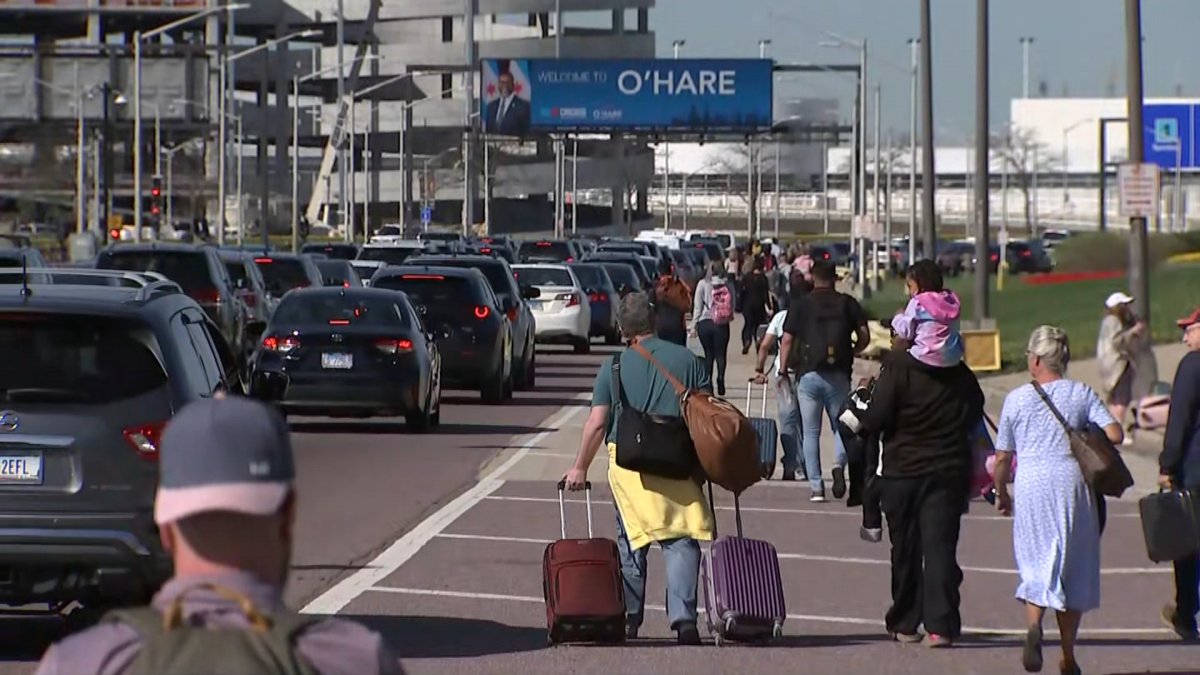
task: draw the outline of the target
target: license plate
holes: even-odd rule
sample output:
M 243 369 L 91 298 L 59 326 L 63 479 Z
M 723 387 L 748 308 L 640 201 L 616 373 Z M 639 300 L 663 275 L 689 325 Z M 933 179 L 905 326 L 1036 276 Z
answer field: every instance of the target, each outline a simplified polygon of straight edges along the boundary
M 10 455 L 0 456 L 0 484 L 41 484 L 43 480 L 42 471 L 42 462 L 43 458 L 40 452 L 22 455 Z
M 352 354 L 338 353 L 324 353 L 322 356 L 322 367 L 326 369 L 340 369 L 344 370 L 353 368 L 353 358 Z

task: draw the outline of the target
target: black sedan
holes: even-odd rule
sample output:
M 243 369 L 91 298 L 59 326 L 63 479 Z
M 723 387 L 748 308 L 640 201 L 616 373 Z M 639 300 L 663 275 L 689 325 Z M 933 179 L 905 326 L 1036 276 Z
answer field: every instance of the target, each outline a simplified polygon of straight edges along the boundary
M 482 272 L 474 267 L 420 266 L 410 264 L 381 269 L 371 280 L 371 288 L 402 291 L 416 308 L 427 329 L 438 342 L 441 352 L 453 356 L 443 367 L 443 379 L 449 386 L 478 389 L 486 403 L 500 403 L 512 396 L 514 359 L 513 346 L 513 325 L 510 318 L 505 314 Z
M 285 295 L 270 322 L 252 361 L 251 395 L 276 404 L 284 414 L 363 417 L 378 416 L 404 416 L 409 430 L 426 433 L 440 424 L 441 378 L 441 357 L 432 335 L 423 334 L 418 314 L 404 294 L 386 290 L 335 287 L 301 289 Z
M 629 265 L 637 275 L 639 280 L 639 287 L 634 290 L 649 291 L 653 285 L 653 280 L 649 274 L 641 256 L 635 254 L 607 252 L 600 251 L 595 253 L 588 254 L 583 261 L 593 263 L 623 263 Z

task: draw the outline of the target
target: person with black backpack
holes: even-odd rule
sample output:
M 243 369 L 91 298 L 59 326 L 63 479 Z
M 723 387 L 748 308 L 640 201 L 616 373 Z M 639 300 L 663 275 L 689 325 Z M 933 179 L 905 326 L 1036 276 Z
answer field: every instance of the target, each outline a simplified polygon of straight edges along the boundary
M 154 597 L 149 607 L 119 609 L 103 617 L 99 624 L 50 646 L 43 658 L 37 675 L 248 673 L 267 675 L 402 675 L 403 669 L 379 634 L 349 620 L 294 613 L 283 604 L 283 587 L 289 573 L 295 529 L 296 503 L 294 460 L 287 425 L 276 411 L 250 398 L 218 397 L 186 405 L 168 424 L 162 437 L 159 464 L 160 481 L 153 512 L 165 550 L 172 555 L 174 575 Z
M 837 418 L 849 397 L 854 360 L 867 346 L 870 338 L 865 312 L 855 299 L 835 290 L 836 269 L 828 260 L 815 261 L 811 270 L 813 291 L 793 301 L 789 311 L 780 348 L 787 366 L 794 374 L 803 427 L 803 449 L 805 469 L 812 491 L 811 501 L 818 504 L 826 501 L 820 454 L 821 412 L 826 412 L 832 429 L 837 430 Z M 846 452 L 839 435 L 835 433 L 836 464 L 832 473 L 834 499 L 841 499 L 846 493 Z

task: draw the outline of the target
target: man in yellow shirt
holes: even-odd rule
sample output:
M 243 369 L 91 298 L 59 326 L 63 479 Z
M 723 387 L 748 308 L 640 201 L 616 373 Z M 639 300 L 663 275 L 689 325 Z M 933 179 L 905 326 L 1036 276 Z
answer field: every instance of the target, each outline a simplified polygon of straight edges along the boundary
M 713 540 L 713 517 L 700 485 L 691 480 L 675 480 L 625 470 L 615 463 L 616 428 L 621 398 L 614 394 L 611 362 L 606 361 L 595 380 L 591 412 L 584 426 L 581 445 L 574 466 L 563 476 L 570 490 L 583 489 L 589 467 L 604 439 L 610 455 L 608 477 L 617 511 L 618 539 L 624 583 L 628 638 L 636 638 L 643 620 L 648 546 L 656 541 L 662 549 L 666 568 L 668 618 L 680 645 L 697 645 L 701 643 L 697 625 L 697 592 L 700 558 L 699 541 Z M 624 337 L 638 343 L 689 389 L 711 389 L 709 377 L 702 363 L 686 348 L 655 337 L 655 321 L 649 298 L 643 293 L 632 293 L 621 299 L 617 319 Z M 656 366 L 630 348 L 614 358 L 620 358 L 620 382 L 627 402 L 641 411 L 663 416 L 681 416 L 677 392 Z

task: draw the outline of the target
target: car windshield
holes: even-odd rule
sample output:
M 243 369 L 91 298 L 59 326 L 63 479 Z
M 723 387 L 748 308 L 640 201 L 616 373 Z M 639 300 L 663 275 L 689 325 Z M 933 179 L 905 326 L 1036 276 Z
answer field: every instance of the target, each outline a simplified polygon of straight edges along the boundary
M 608 273 L 614 285 L 618 287 L 625 285 L 632 289 L 637 289 L 640 285 L 640 281 L 633 268 L 626 264 L 622 263 L 606 263 L 602 265 Z
M 413 255 L 419 253 L 423 249 L 411 247 L 385 247 L 364 247 L 358 255 L 358 260 L 376 261 L 380 261 L 390 265 L 399 265 Z
M 378 229 L 375 233 L 376 236 L 402 236 L 403 232 L 402 227 L 395 225 L 384 225 Z
M 467 278 L 420 273 L 420 274 L 389 275 L 375 280 L 371 286 L 376 288 L 406 292 L 413 304 L 424 308 L 427 313 L 436 316 L 446 316 L 460 312 L 462 308 L 471 308 L 483 304 L 483 299 L 478 287 Z
M 255 258 L 255 262 L 262 274 L 267 291 L 276 296 L 281 296 L 292 289 L 310 286 L 311 282 L 301 261 L 296 259 L 283 259 L 267 257 Z
M 21 354 L 0 370 L 0 404 L 30 402 L 70 402 L 104 404 L 131 398 L 166 387 L 167 375 L 152 347 L 153 338 L 146 326 L 132 321 L 92 316 L 53 315 L 21 312 L 0 312 L 0 347 L 6 354 Z
M 611 282 L 603 267 L 596 265 L 589 265 L 583 264 L 571 266 L 576 276 L 585 287 L 604 289 L 610 288 Z
M 561 268 L 519 267 L 514 270 L 518 281 L 523 286 L 557 286 L 570 287 L 574 285 L 569 271 Z
M 350 244 L 307 244 L 301 249 L 301 253 L 314 254 L 322 254 L 331 259 L 346 260 L 350 260 L 355 258 L 358 252 L 357 246 Z
M 315 293 L 300 293 L 289 296 L 278 307 L 272 319 L 273 324 L 296 325 L 328 324 L 333 326 L 344 325 L 403 328 L 407 326 L 405 314 L 399 310 L 395 302 L 377 297 L 367 297 L 350 293 L 331 293 L 322 291 Z
M 559 262 L 566 261 L 572 257 L 568 244 L 564 242 L 538 241 L 536 242 L 525 242 L 521 244 L 518 254 L 518 259 L 524 262 L 533 261 L 546 261 Z
M 214 282 L 204 254 L 200 252 L 138 251 L 119 252 L 102 253 L 98 266 L 102 269 L 112 269 L 128 271 L 151 271 L 159 273 L 178 284 L 185 292 L 190 294 L 214 288 Z

